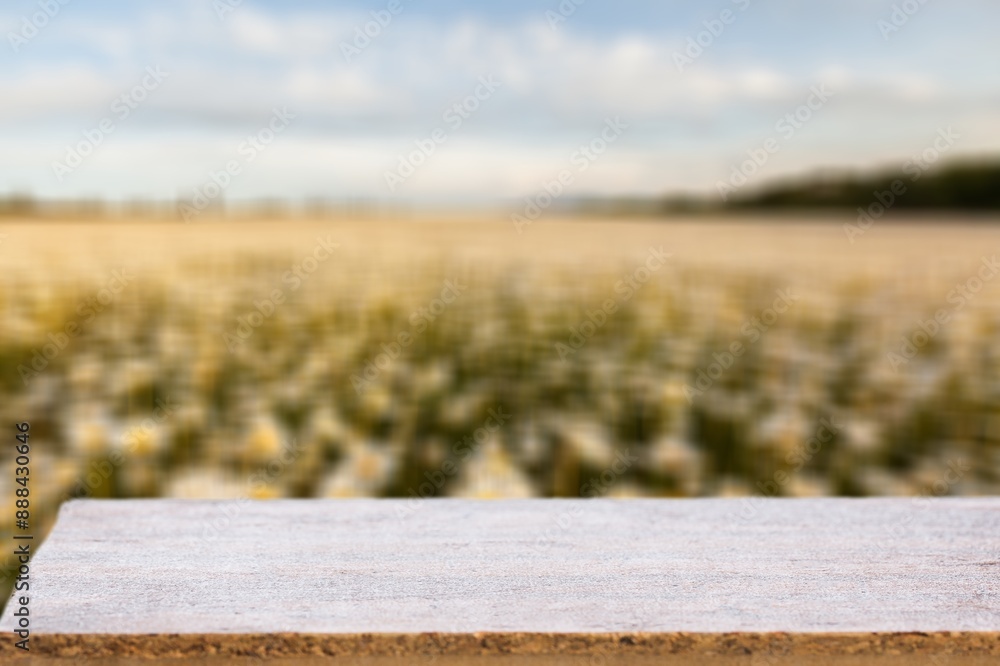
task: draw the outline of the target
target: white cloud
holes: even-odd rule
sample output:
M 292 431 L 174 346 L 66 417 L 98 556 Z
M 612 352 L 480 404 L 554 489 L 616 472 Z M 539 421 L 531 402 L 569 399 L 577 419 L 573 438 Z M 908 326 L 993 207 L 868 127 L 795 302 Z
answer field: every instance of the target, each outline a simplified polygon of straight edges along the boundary
M 275 15 L 245 4 L 220 23 L 205 3 L 190 1 L 165 9 L 160 5 L 137 20 L 96 22 L 69 15 L 48 27 L 45 42 L 0 71 L 0 121 L 31 123 L 49 139 L 29 145 L 6 140 L 0 159 L 0 192 L 15 182 L 14 173 L 39 173 L 38 189 L 55 187 L 44 176 L 48 163 L 64 149 L 60 143 L 94 125 L 148 64 L 161 64 L 172 75 L 147 101 L 128 127 L 65 184 L 68 191 L 109 193 L 119 182 L 158 196 L 190 182 L 209 165 L 224 162 L 233 142 L 265 120 L 273 106 L 287 106 L 299 114 L 294 136 L 284 137 L 234 192 L 267 192 L 280 185 L 290 194 L 384 193 L 381 175 L 400 151 L 441 124 L 441 112 L 472 89 L 479 75 L 494 75 L 503 86 L 401 190 L 406 195 L 515 196 L 528 193 L 564 164 L 577 143 L 609 116 L 620 115 L 633 125 L 627 145 L 618 145 L 576 184 L 581 193 L 650 193 L 711 183 L 743 145 L 757 144 L 771 134 L 773 120 L 803 103 L 811 86 L 824 81 L 836 92 L 835 101 L 775 160 L 775 168 L 799 168 L 824 161 L 860 163 L 918 143 L 925 131 L 986 103 L 986 88 L 958 90 L 937 74 L 914 65 L 901 53 L 870 66 L 859 60 L 828 61 L 808 52 L 793 60 L 775 62 L 731 57 L 722 46 L 679 73 L 672 58 L 685 36 L 648 30 L 586 32 L 569 21 L 554 32 L 542 21 L 496 23 L 475 17 L 433 22 L 407 8 L 350 63 L 339 49 L 370 16 L 342 10 Z M 994 146 L 1000 134 L 990 114 L 976 117 L 977 140 Z
M 228 21 L 226 25 L 231 31 L 236 44 L 250 50 L 273 54 L 281 53 L 283 48 L 287 47 L 285 40 L 289 31 L 278 29 L 281 24 L 268 19 L 268 17 L 247 7 L 235 13 Z

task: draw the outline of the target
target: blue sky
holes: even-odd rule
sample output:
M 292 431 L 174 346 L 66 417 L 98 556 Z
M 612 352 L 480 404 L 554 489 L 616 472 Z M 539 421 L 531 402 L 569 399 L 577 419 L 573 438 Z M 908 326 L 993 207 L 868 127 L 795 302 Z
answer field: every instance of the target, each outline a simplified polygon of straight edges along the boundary
M 807 101 L 814 85 L 834 93 L 755 175 L 757 181 L 822 167 L 896 166 L 932 144 L 939 128 L 950 126 L 960 135 L 952 156 L 1000 151 L 1000 6 L 987 0 L 910 0 L 918 10 L 886 39 L 877 22 L 890 19 L 897 0 L 657 2 L 586 0 L 558 24 L 548 20 L 560 2 L 463 3 L 449 0 L 400 0 L 401 11 L 359 53 L 346 57 L 343 46 L 388 2 L 244 1 L 220 18 L 212 0 L 106 2 L 70 0 L 29 39 L 16 38 L 46 0 L 16 0 L 0 8 L 0 192 L 27 191 L 46 196 L 184 198 L 233 159 L 242 166 L 226 191 L 226 197 L 362 197 L 409 200 L 487 200 L 531 194 L 569 165 L 575 150 L 599 136 L 607 119 L 619 118 L 629 128 L 572 182 L 573 195 L 653 195 L 683 191 L 712 192 L 717 182 L 775 133 L 775 123 Z M 386 175 L 439 127 L 447 137 L 398 188 L 387 188 Z M 276 106 L 294 114 L 294 120 L 249 163 L 240 151 L 242 141 L 266 127 Z M 167 74 L 123 120 L 112 111 L 114 100 L 141 84 L 149 66 Z M 500 83 L 456 129 L 443 120 L 449 108 L 475 92 L 482 76 Z M 732 21 L 680 70 L 675 56 L 726 9 Z M 115 129 L 68 173 L 55 168 L 108 117 Z

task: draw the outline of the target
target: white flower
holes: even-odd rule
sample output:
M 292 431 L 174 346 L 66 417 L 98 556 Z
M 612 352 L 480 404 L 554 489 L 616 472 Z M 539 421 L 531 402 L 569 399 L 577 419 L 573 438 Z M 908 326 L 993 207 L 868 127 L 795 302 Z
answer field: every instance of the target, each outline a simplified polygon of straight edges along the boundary
M 529 477 L 512 463 L 502 445 L 500 436 L 494 435 L 464 463 L 460 472 L 457 485 L 449 495 L 456 497 L 483 499 L 506 498 L 528 498 L 536 494 Z

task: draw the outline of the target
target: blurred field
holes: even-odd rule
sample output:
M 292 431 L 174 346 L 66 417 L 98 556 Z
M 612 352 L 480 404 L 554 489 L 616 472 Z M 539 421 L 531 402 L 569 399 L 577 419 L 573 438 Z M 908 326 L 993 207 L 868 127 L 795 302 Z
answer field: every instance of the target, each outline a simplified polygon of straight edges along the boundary
M 1000 278 L 980 277 L 981 288 L 955 295 L 1000 248 L 1000 228 L 970 219 L 878 223 L 850 244 L 838 218 L 791 222 L 744 218 L 656 222 L 541 221 L 518 232 L 505 220 L 150 223 L 5 223 L 0 251 L 6 271 L 0 298 L 3 423 L 31 422 L 33 520 L 40 535 L 66 497 L 559 496 L 939 495 L 1000 494 Z M 0 539 L 9 540 L 15 514 L 11 449 L 0 482 Z M 902 345 L 930 321 L 932 330 L 911 359 L 892 361 Z M 754 324 L 782 292 L 797 298 L 767 326 Z M 617 306 L 590 335 L 573 336 L 608 299 Z M 698 382 L 738 341 L 745 351 L 707 382 Z M 652 248 L 672 254 L 666 264 L 642 274 Z M 324 261 L 315 258 L 320 238 L 339 245 Z M 69 322 L 81 331 L 57 345 Z M 278 290 L 283 301 L 257 308 Z M 259 326 L 246 323 L 253 312 L 262 312 Z

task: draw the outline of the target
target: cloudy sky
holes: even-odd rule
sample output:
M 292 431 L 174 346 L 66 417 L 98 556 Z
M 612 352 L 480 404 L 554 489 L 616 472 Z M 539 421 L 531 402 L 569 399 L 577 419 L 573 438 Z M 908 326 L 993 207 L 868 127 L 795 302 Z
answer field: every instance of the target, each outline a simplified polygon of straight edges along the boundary
M 399 13 L 389 14 L 390 0 L 359 2 L 196 0 L 173 1 L 13 0 L 0 8 L 0 194 L 25 191 L 44 196 L 165 199 L 188 195 L 233 161 L 239 168 L 224 194 L 231 199 L 266 196 L 475 201 L 529 195 L 565 169 L 573 171 L 572 194 L 653 195 L 686 191 L 712 192 L 717 181 L 772 136 L 780 147 L 755 177 L 765 179 L 820 167 L 898 165 L 933 144 L 939 129 L 951 126 L 959 136 L 952 155 L 1000 152 L 1000 5 L 993 0 L 928 0 L 911 16 L 892 12 L 899 0 L 717 0 L 713 1 L 585 0 L 570 14 L 555 0 L 462 3 L 454 0 L 398 0 Z M 614 118 L 626 129 L 582 170 L 576 151 L 597 138 Z M 390 189 L 386 172 L 400 173 L 400 157 L 433 143 L 434 152 Z M 777 121 L 796 110 L 809 117 L 791 136 L 776 130 Z M 265 146 L 275 108 L 293 117 Z M 807 113 L 800 108 L 818 86 L 832 95 Z M 369 25 L 369 44 L 356 37 L 374 17 L 381 12 L 385 26 Z M 41 12 L 47 3 L 60 7 L 51 18 Z M 701 32 L 702 52 L 687 50 Z M 260 135 L 260 151 L 243 142 Z M 467 100 L 463 118 L 452 107 Z

